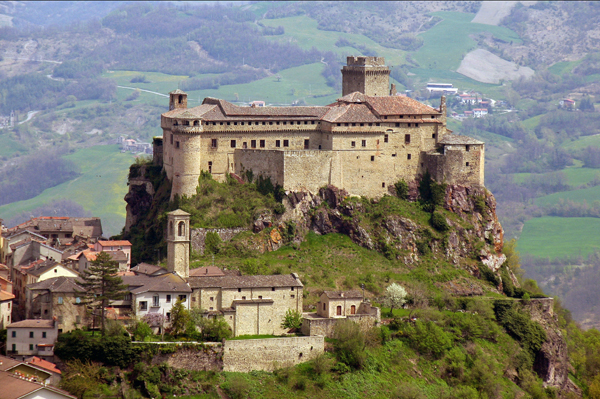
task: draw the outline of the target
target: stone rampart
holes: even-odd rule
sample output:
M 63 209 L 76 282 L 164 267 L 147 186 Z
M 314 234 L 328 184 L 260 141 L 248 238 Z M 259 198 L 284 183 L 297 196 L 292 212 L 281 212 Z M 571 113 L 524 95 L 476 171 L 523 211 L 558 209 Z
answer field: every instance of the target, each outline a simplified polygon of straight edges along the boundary
M 215 228 L 214 229 L 208 228 L 198 228 L 190 230 L 191 236 L 191 240 L 192 250 L 204 254 L 206 236 L 208 232 L 213 232 L 218 234 L 222 241 L 229 241 L 236 235 L 241 232 L 249 230 L 248 228 L 241 227 L 239 228 L 223 228 L 219 229 Z
M 248 372 L 253 370 L 272 371 L 279 367 L 293 365 L 312 360 L 320 354 L 324 352 L 324 336 L 309 336 L 307 337 L 292 337 L 265 339 L 235 340 L 225 342 L 223 354 L 223 370 L 233 372 Z

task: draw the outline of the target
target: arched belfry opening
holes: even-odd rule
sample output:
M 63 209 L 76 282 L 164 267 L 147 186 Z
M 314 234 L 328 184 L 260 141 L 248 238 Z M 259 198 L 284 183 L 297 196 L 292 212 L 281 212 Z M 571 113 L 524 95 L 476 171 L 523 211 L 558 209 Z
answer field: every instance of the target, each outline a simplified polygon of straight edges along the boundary
M 169 110 L 180 109 L 186 109 L 187 107 L 187 93 L 186 93 L 179 89 L 170 92 L 170 97 Z
M 167 268 L 170 272 L 174 272 L 183 278 L 189 278 L 190 237 L 190 231 L 189 227 L 190 221 L 190 214 L 180 209 L 167 213 L 169 230 L 167 237 Z

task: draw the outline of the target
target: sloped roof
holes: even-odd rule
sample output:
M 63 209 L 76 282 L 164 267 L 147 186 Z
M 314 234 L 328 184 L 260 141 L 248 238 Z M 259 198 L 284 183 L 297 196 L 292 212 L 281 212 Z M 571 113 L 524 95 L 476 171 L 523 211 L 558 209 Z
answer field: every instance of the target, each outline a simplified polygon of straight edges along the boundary
M 278 275 L 264 275 L 242 276 L 234 276 L 230 275 L 210 277 L 194 277 L 190 276 L 188 280 L 191 288 L 258 288 L 281 287 L 303 287 L 303 285 L 295 273 L 294 274 Z
M 356 103 L 344 104 L 342 103 L 332 106 L 322 119 L 329 122 L 341 123 L 345 123 L 368 122 L 366 123 L 380 122 L 380 119 L 375 115 L 373 113 L 366 104 L 354 104 Z
M 28 285 L 27 288 L 33 290 L 48 290 L 51 292 L 68 293 L 83 292 L 84 288 L 80 284 L 84 281 L 77 277 L 69 277 L 61 276 L 59 277 L 55 277 L 33 284 Z
M 180 209 L 179 209 L 172 211 L 166 214 L 168 215 L 179 216 L 190 216 L 190 214 Z
M 349 291 L 324 291 L 324 294 L 330 299 L 362 299 L 363 295 L 361 291 L 357 290 L 353 290 Z
M 61 371 L 57 368 L 55 364 L 46 360 L 34 356 L 25 360 L 29 364 L 43 369 L 54 373 L 61 374 Z
M 445 134 L 442 138 L 437 144 L 450 145 L 481 145 L 485 143 L 480 141 L 479 141 L 467 136 L 452 134 Z
M 178 275 L 174 273 L 168 273 L 163 275 L 155 276 L 140 275 L 132 276 L 122 276 L 123 283 L 129 285 L 130 292 L 134 294 L 139 294 L 150 291 L 157 292 L 191 292 L 192 290 L 186 281 Z
M 163 271 L 163 269 L 166 273 L 166 269 L 162 268 L 161 266 L 148 264 L 149 263 L 141 263 L 131 268 L 131 272 L 132 271 L 136 273 L 148 275 L 152 275 L 156 273 L 156 272 Z
M 209 277 L 220 276 L 224 276 L 225 274 L 221 269 L 215 266 L 209 266 L 205 267 L 201 267 L 194 269 L 190 270 L 190 276 L 195 276 L 200 277 L 204 276 Z
M 2 302 L 14 299 L 16 297 L 13 294 L 3 290 L 0 290 L 0 302 Z
M 132 246 L 131 242 L 130 242 L 127 240 L 115 240 L 105 241 L 99 240 L 98 243 L 99 245 L 104 247 L 107 246 Z
M 44 385 L 28 381 L 20 378 L 10 372 L 0 371 L 0 385 L 2 388 L 2 399 L 20 399 L 33 393 L 39 391 L 50 391 L 54 393 L 53 397 L 58 396 L 67 399 L 77 399 L 76 397 L 71 395 L 67 392 L 50 385 Z M 40 394 L 39 397 L 46 397 L 47 395 Z
M 55 324 L 54 320 L 32 319 L 28 319 L 10 324 L 6 328 L 54 328 Z
M 22 362 L 13 359 L 2 355 L 0 355 L 0 371 L 5 371 L 10 369 L 20 364 L 22 364 Z

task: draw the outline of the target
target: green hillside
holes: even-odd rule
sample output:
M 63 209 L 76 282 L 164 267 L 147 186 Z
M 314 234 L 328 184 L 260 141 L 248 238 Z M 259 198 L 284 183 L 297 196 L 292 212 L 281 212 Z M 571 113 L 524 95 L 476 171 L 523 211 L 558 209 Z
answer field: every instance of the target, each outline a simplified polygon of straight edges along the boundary
M 6 205 L 0 207 L 0 217 L 8 219 L 22 212 L 34 209 L 53 200 L 68 199 L 80 204 L 85 210 L 102 219 L 104 234 L 108 236 L 119 233 L 124 225 L 126 215 L 124 197 L 127 192 L 127 176 L 128 168 L 134 157 L 128 153 L 121 153 L 118 145 L 98 146 L 80 150 L 64 157 L 75 163 L 81 170 L 81 175 L 77 178 L 46 190 L 41 194 L 31 199 Z

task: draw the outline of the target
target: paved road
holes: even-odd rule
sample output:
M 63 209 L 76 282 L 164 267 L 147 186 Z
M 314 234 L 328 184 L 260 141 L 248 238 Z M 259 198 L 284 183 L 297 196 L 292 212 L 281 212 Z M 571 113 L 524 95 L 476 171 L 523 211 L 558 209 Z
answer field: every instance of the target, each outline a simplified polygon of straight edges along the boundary
M 119 85 L 116 87 L 120 88 L 134 90 L 140 90 L 140 91 L 149 93 L 157 95 L 163 97 L 169 97 L 168 95 L 152 91 L 133 87 L 119 86 Z

